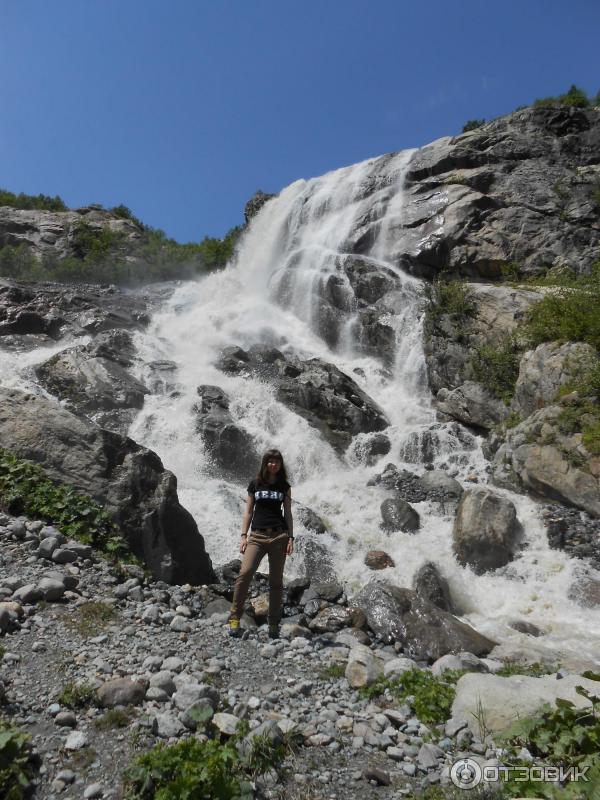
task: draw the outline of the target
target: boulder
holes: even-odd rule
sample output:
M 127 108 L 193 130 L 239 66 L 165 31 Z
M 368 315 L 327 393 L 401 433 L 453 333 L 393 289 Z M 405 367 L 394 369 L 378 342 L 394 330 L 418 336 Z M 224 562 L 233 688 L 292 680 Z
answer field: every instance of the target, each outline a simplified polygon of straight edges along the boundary
M 467 381 L 453 390 L 440 389 L 436 397 L 436 403 L 438 410 L 467 425 L 485 429 L 490 429 L 504 420 L 508 415 L 508 408 L 480 383 L 473 381 Z
M 568 594 L 569 599 L 573 600 L 584 608 L 600 608 L 600 580 L 593 578 L 589 576 L 585 576 L 576 581 L 569 587 Z
M 194 407 L 196 419 L 196 430 L 202 438 L 208 453 L 215 464 L 226 476 L 243 481 L 256 472 L 261 460 L 251 436 L 242 428 L 235 423 L 229 410 L 230 398 L 219 386 L 201 385 L 196 388 L 201 400 Z
M 451 597 L 448 582 L 440 573 L 437 566 L 432 562 L 427 562 L 422 565 L 413 578 L 413 587 L 417 595 L 421 597 L 439 608 L 450 613 L 456 613 Z
M 119 678 L 108 682 L 99 687 L 97 691 L 98 700 L 102 706 L 109 708 L 120 705 L 138 705 L 142 703 L 144 699 L 146 688 L 140 683 L 127 678 Z
M 520 528 L 514 505 L 511 501 L 484 488 L 466 490 L 459 504 L 453 530 L 453 549 L 459 563 L 470 566 L 478 575 L 503 566 L 513 559 Z
M 345 676 L 352 688 L 357 688 L 367 686 L 375 682 L 383 673 L 383 663 L 374 652 L 364 645 L 357 644 L 350 651 L 345 671 Z
M 191 515 L 180 505 L 177 496 L 175 475 L 165 470 L 156 454 L 129 439 L 100 428 L 88 420 L 68 411 L 55 401 L 11 389 L 0 389 L 0 437 L 4 447 L 19 457 L 38 463 L 50 478 L 72 486 L 101 504 L 117 525 L 133 553 L 144 561 L 155 576 L 168 582 L 200 584 L 212 582 L 214 575 L 210 560 L 204 549 L 204 542 Z
M 382 502 L 380 508 L 382 519 L 381 526 L 383 530 L 392 532 L 399 531 L 408 532 L 412 533 L 418 530 L 420 526 L 420 518 L 418 512 L 406 501 L 399 496 L 388 498 Z
M 589 705 L 589 701 L 576 692 L 576 686 L 582 686 L 593 694 L 598 694 L 599 683 L 574 674 L 567 675 L 558 681 L 553 674 L 539 678 L 517 675 L 505 678 L 490 674 L 467 673 L 458 680 L 456 687 L 456 693 L 452 708 L 452 718 L 465 721 L 474 736 L 483 738 L 484 732 L 494 733 L 503 731 L 519 719 L 534 715 L 545 702 L 555 707 L 557 698 L 570 700 L 578 709 Z
M 362 609 L 366 616 L 368 626 L 384 643 L 400 643 L 405 655 L 411 658 L 433 662 L 447 653 L 470 652 L 483 657 L 494 647 L 494 642 L 459 620 L 420 597 L 412 590 L 373 580 L 352 598 L 352 604 Z
M 364 614 L 360 609 L 350 607 L 336 606 L 328 607 L 320 611 L 309 623 L 309 629 L 315 632 L 336 632 L 345 627 L 362 628 L 366 622 Z
M 248 373 L 261 377 L 274 385 L 277 399 L 317 429 L 335 450 L 342 453 L 347 447 L 355 434 L 382 431 L 389 423 L 382 409 L 350 378 L 333 365 L 318 358 L 305 360 L 292 356 L 287 356 L 275 348 L 264 345 L 254 345 L 247 351 L 229 348 L 222 352 L 217 365 L 226 372 Z

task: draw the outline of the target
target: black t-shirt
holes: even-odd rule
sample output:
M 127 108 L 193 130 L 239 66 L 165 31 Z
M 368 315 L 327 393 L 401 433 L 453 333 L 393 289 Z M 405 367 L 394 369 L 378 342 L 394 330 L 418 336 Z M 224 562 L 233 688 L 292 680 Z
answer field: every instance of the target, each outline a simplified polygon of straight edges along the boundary
M 291 485 L 283 479 L 278 479 L 273 483 L 255 480 L 248 485 L 248 494 L 254 496 L 254 506 L 253 515 L 250 527 L 254 529 L 272 528 L 279 526 L 287 530 L 287 526 L 283 514 L 282 505 L 286 494 Z

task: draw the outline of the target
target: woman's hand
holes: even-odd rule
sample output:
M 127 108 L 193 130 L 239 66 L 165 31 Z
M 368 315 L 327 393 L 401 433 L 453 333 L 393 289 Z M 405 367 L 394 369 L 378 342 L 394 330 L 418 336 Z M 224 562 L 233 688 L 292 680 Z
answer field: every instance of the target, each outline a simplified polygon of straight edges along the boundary
M 288 538 L 286 553 L 287 555 L 291 555 L 293 553 L 294 545 L 294 541 L 292 538 Z
M 240 553 L 244 553 L 246 549 L 247 545 L 247 536 L 241 536 L 240 545 Z

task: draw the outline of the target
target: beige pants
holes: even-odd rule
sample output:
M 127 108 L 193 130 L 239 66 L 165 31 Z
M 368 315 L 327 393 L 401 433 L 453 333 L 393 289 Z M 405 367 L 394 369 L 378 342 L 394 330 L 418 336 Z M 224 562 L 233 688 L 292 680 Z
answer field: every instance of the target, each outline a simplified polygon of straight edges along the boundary
M 236 580 L 230 618 L 241 618 L 251 580 L 264 556 L 268 554 L 269 566 L 269 602 L 268 621 L 270 625 L 279 623 L 282 614 L 283 576 L 288 538 L 287 533 L 275 534 L 268 534 L 257 531 L 252 531 L 249 536 L 247 546 L 244 553 L 239 575 Z

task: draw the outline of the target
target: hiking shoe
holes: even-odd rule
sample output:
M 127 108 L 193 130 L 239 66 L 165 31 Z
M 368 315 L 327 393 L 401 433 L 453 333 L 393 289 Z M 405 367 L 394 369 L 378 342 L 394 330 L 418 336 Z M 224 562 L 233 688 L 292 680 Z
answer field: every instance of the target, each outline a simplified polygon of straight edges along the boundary
M 270 639 L 276 639 L 280 638 L 279 624 L 275 624 L 271 625 L 271 623 L 268 627 L 268 635 Z
M 229 626 L 229 637 L 239 638 L 242 633 L 240 626 L 240 621 L 235 618 L 230 619 L 228 624 Z

